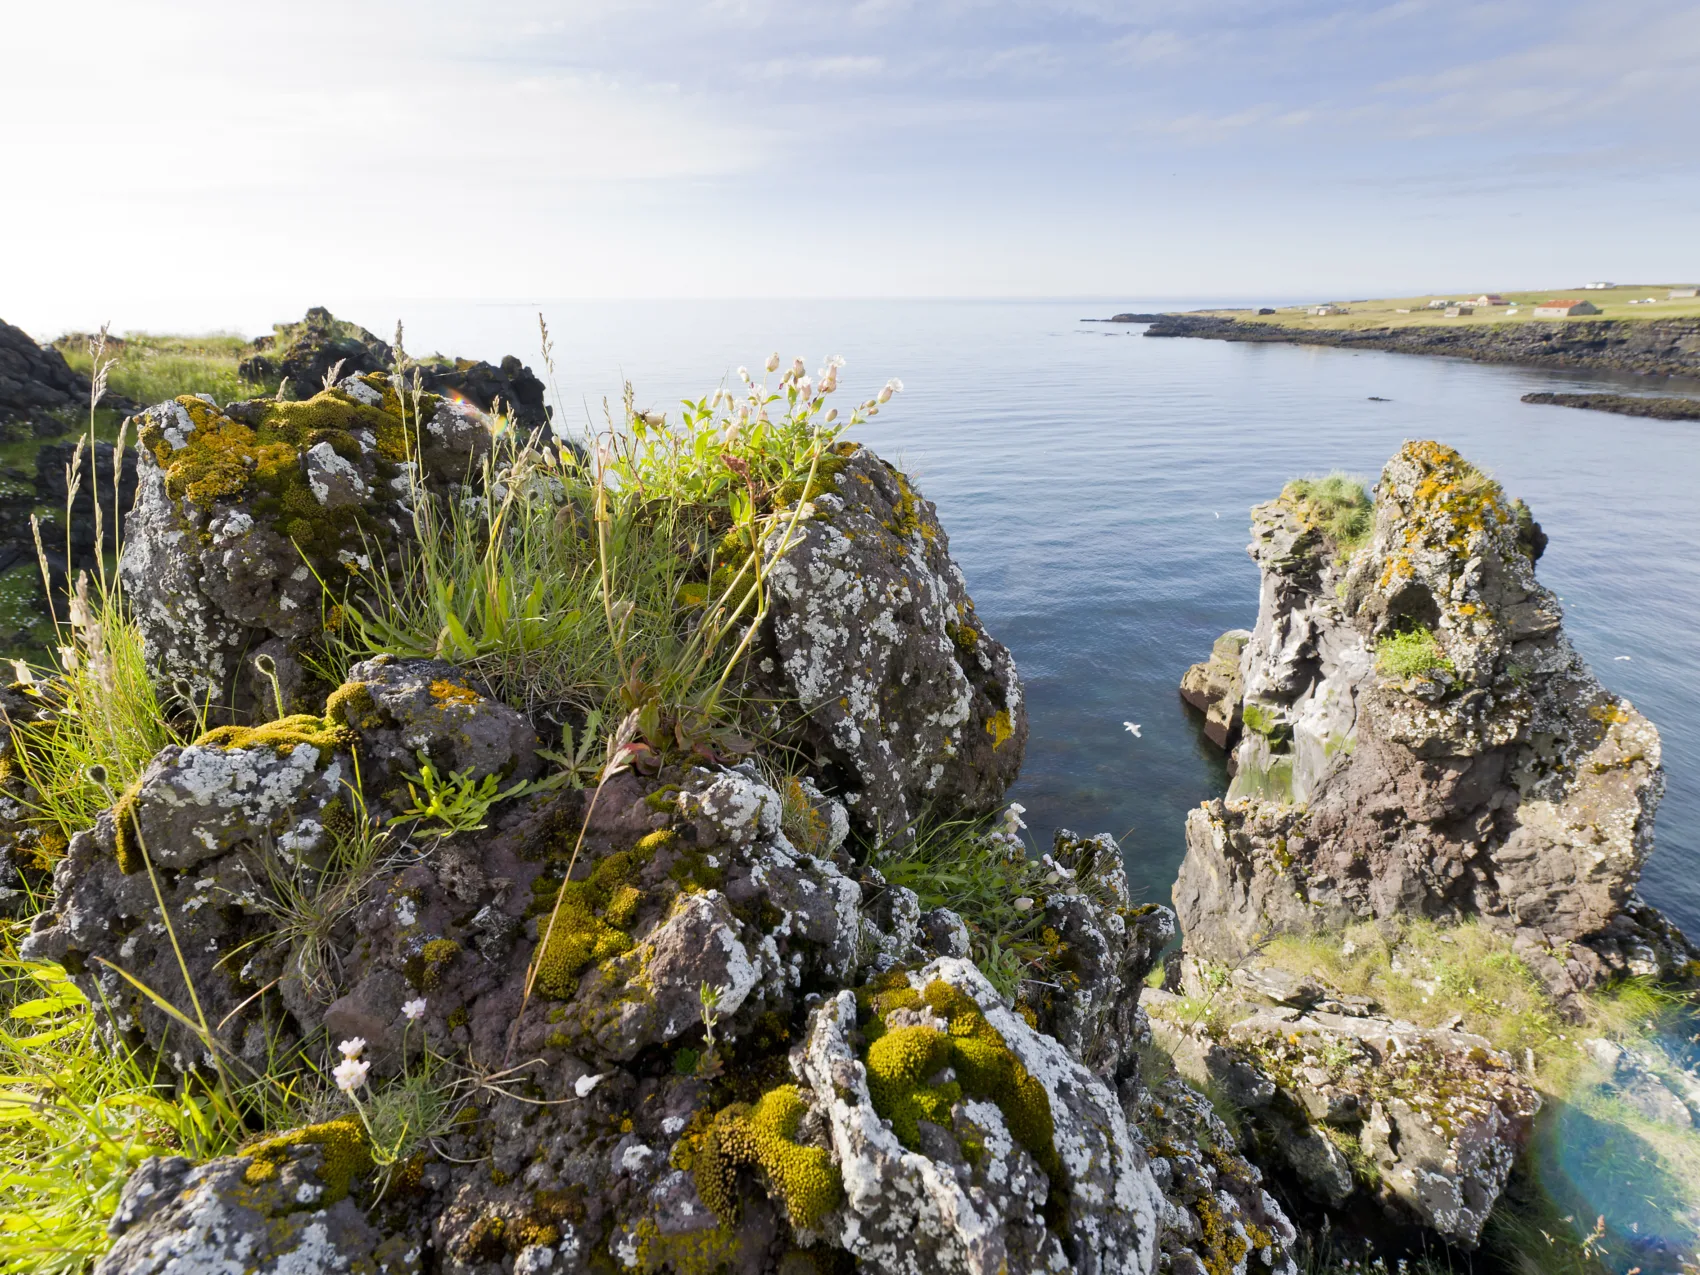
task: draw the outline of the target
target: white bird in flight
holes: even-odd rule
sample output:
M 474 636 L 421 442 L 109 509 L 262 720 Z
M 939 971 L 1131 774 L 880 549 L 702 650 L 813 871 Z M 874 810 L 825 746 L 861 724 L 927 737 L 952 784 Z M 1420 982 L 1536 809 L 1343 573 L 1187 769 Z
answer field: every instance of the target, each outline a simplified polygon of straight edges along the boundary
M 1124 728 L 1131 734 L 1136 737 L 1141 737 L 1141 729 L 1140 725 L 1131 721 L 1124 721 Z
M 1630 661 L 1633 657 L 1626 655 L 1620 656 L 1614 658 L 1618 661 Z

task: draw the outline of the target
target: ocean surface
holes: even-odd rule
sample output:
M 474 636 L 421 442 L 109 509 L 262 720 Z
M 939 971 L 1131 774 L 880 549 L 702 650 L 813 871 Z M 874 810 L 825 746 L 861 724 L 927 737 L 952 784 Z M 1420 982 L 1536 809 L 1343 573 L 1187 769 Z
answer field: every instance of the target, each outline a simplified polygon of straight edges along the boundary
M 1289 477 L 1341 469 L 1373 478 L 1405 438 L 1430 437 L 1454 446 L 1529 504 L 1551 539 L 1538 574 L 1563 599 L 1569 635 L 1608 687 L 1628 697 L 1661 728 L 1668 785 L 1641 891 L 1693 934 L 1700 933 L 1700 426 L 1519 403 L 1525 391 L 1595 388 L 1700 392 L 1700 387 L 1385 353 L 1143 337 L 1144 327 L 1080 322 L 1122 311 L 1187 308 L 1187 302 L 1130 298 L 1118 303 L 899 301 L 471 304 L 406 302 L 332 308 L 387 336 L 398 313 L 407 322 L 408 348 L 496 359 L 511 352 L 540 370 L 537 311 L 551 324 L 559 401 L 569 426 L 596 428 L 628 379 L 642 408 L 671 409 L 681 396 L 699 397 L 775 351 L 818 367 L 828 354 L 846 357 L 840 399 L 853 402 L 897 376 L 906 388 L 858 437 L 907 470 L 936 505 L 986 627 L 1012 649 L 1026 687 L 1032 728 L 1024 772 L 1014 792 L 1041 847 L 1057 827 L 1116 835 L 1139 897 L 1166 903 L 1184 850 L 1183 818 L 1191 806 L 1226 789 L 1224 757 L 1207 743 L 1175 686 L 1221 631 L 1254 622 L 1258 574 L 1246 554 L 1249 506 L 1274 496 Z

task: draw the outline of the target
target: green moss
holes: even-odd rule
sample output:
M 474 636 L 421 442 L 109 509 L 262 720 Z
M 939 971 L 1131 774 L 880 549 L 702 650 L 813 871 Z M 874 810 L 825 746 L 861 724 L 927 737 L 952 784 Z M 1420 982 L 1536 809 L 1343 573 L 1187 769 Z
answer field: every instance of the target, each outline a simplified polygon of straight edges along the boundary
M 646 1217 L 633 1230 L 633 1249 L 636 1259 L 636 1269 L 645 1272 L 671 1271 L 678 1275 L 711 1275 L 736 1268 L 743 1246 L 738 1236 L 724 1224 L 711 1229 L 663 1234 L 654 1221 Z
M 325 1188 L 315 1207 L 324 1208 L 346 1197 L 356 1180 L 373 1170 L 373 1162 L 364 1128 L 355 1116 L 347 1116 L 326 1122 L 296 1129 L 267 1139 L 246 1151 L 251 1161 L 243 1176 L 249 1184 L 256 1185 L 272 1179 L 292 1148 L 317 1145 L 321 1156 L 318 1175 Z
M 796 1131 L 808 1108 L 798 1087 L 784 1084 L 763 1094 L 753 1107 L 736 1103 L 721 1110 L 703 1137 L 693 1160 L 692 1171 L 700 1196 L 724 1224 L 731 1225 L 738 1217 L 737 1172 L 740 1167 L 757 1167 L 767 1176 L 771 1192 L 783 1203 L 794 1228 L 815 1229 L 842 1197 L 842 1180 L 826 1149 L 796 1142 Z
M 122 873 L 128 875 L 144 869 L 145 861 L 140 838 L 135 826 L 134 814 L 141 787 L 141 777 L 139 776 L 115 803 L 113 809 L 116 860 Z
M 534 885 L 535 907 L 541 913 L 554 912 L 553 928 L 545 914 L 539 922 L 541 939 L 548 935 L 538 960 L 537 988 L 554 999 L 568 999 L 576 989 L 578 976 L 587 965 L 627 952 L 634 946 L 630 935 L 618 926 L 621 921 L 628 926 L 642 900 L 642 891 L 627 892 L 631 880 L 655 851 L 652 843 L 646 853 L 644 847 L 658 834 L 651 834 L 634 850 L 611 854 L 599 862 L 585 881 L 560 883 L 553 898 L 548 898 L 549 883 L 540 881 Z
M 1246 702 L 1242 710 L 1242 720 L 1245 728 L 1274 742 L 1283 741 L 1291 737 L 1291 726 L 1273 709 L 1255 702 Z
M 243 748 L 271 748 L 280 756 L 290 756 L 298 745 L 307 745 L 316 748 L 322 756 L 350 744 L 351 736 L 347 728 L 336 722 L 309 714 L 296 714 L 254 727 L 224 726 L 207 731 L 194 741 L 195 747 Z
M 419 953 L 407 961 L 405 970 L 408 980 L 416 989 L 426 991 L 434 990 L 440 985 L 443 972 L 454 961 L 461 951 L 460 943 L 445 938 L 433 940 L 424 944 Z
M 1063 1173 L 1054 1142 L 1054 1124 L 1047 1093 L 1008 1047 L 1001 1034 L 986 1019 L 972 998 L 942 980 L 935 980 L 919 993 L 906 985 L 872 989 L 864 1003 L 878 1016 L 865 1030 L 871 1042 L 866 1060 L 870 1095 L 877 1111 L 890 1122 L 898 1139 L 913 1150 L 919 1143 L 918 1122 L 923 1119 L 949 1129 L 951 1107 L 964 1096 L 992 1102 L 999 1108 L 1012 1135 L 1052 1178 L 1053 1194 L 1058 1191 Z M 944 1032 L 920 1024 L 886 1030 L 883 1019 L 897 1009 L 916 1009 L 924 1006 L 948 1023 Z M 957 1079 L 936 1086 L 927 1082 L 948 1065 Z
M 338 723 L 352 729 L 368 729 L 380 724 L 377 706 L 365 682 L 348 682 L 331 692 L 326 702 L 324 716 L 326 721 Z

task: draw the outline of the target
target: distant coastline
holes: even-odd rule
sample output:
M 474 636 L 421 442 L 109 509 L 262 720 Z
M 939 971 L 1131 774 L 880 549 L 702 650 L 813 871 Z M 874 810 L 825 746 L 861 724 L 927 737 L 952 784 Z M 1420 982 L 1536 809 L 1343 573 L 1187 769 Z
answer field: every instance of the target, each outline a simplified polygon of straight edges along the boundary
M 1603 370 L 1662 376 L 1700 377 L 1700 318 L 1638 319 L 1575 319 L 1537 323 L 1501 323 L 1448 326 L 1430 324 L 1313 328 L 1203 314 L 1158 315 L 1143 334 L 1148 337 L 1194 337 L 1245 342 L 1292 343 L 1469 358 L 1478 361 L 1554 368 Z
M 1691 398 L 1642 396 L 1605 393 L 1570 393 L 1534 392 L 1523 395 L 1521 401 L 1529 404 L 1552 405 L 1667 420 L 1700 420 L 1700 399 Z

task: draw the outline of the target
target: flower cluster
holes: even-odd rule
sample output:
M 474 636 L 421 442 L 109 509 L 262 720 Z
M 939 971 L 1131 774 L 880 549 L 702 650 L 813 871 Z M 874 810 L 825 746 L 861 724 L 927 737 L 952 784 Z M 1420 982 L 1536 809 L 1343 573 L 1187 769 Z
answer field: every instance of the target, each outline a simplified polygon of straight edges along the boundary
M 365 1083 L 371 1064 L 359 1057 L 367 1045 L 363 1038 L 356 1037 L 341 1042 L 338 1048 L 343 1060 L 332 1070 L 333 1079 L 340 1090 L 351 1095 Z

